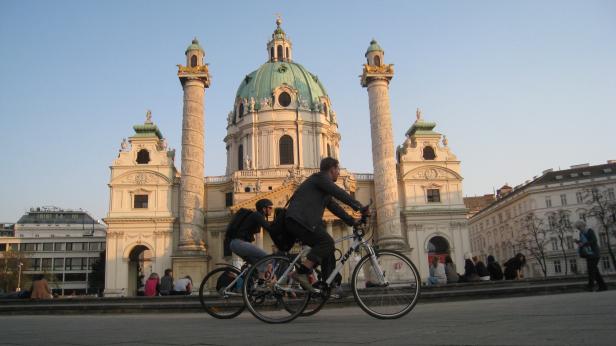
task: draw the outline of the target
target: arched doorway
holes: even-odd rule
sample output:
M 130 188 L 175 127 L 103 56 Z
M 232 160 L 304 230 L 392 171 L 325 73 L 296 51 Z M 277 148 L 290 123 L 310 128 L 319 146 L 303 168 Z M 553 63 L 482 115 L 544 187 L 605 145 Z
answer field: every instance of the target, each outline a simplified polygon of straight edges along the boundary
M 146 246 L 142 245 L 138 245 L 133 248 L 129 254 L 128 286 L 127 294 L 130 296 L 134 296 L 138 295 L 139 288 L 144 281 L 142 277 L 146 278 L 152 273 L 152 251 Z
M 428 263 L 431 263 L 433 257 L 439 257 L 440 262 L 444 262 L 446 257 L 450 252 L 450 246 L 448 240 L 441 236 L 433 236 L 429 241 L 427 245 L 428 259 Z

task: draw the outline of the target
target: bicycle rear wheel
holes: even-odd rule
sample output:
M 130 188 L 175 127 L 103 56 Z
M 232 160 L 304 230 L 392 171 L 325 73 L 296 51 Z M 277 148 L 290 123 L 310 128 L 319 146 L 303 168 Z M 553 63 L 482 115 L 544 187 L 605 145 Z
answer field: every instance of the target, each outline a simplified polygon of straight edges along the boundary
M 296 282 L 288 278 L 280 282 L 279 279 L 291 265 L 291 260 L 284 256 L 271 255 L 261 259 L 250 268 L 246 275 L 243 291 L 244 301 L 250 312 L 257 318 L 262 321 L 269 323 L 283 323 L 288 322 L 298 317 L 305 308 L 310 296 L 309 292 L 305 290 Z M 262 279 L 258 279 L 260 271 Z
M 216 269 L 210 272 L 202 281 L 199 291 L 199 296 L 200 302 L 204 310 L 213 317 L 220 319 L 230 319 L 236 317 L 246 308 L 242 296 L 242 290 L 243 282 L 237 280 L 232 287 L 228 286 L 240 275 L 240 271 L 234 267 L 229 266 Z
M 380 319 L 393 319 L 402 317 L 413 309 L 417 302 L 420 295 L 420 286 L 421 282 L 419 274 L 413 263 L 404 255 L 394 251 L 384 250 L 376 252 L 376 263 L 374 263 L 370 255 L 366 255 L 360 259 L 352 275 L 352 289 L 356 302 L 367 314 Z M 384 273 L 381 279 L 379 272 Z

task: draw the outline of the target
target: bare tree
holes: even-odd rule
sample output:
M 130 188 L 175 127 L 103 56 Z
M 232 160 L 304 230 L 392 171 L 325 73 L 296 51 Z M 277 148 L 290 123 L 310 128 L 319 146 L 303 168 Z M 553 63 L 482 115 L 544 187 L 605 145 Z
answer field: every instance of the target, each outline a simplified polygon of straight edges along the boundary
M 584 189 L 584 199 L 589 208 L 587 215 L 595 219 L 599 228 L 598 235 L 602 233 L 606 233 L 607 246 L 613 267 L 616 267 L 616 258 L 612 248 L 611 239 L 612 237 L 616 238 L 616 200 L 613 189 L 606 189 L 602 191 L 595 187 L 595 188 Z
M 547 231 L 543 226 L 543 220 L 537 217 L 533 212 L 530 212 L 524 216 L 521 225 L 521 230 L 519 242 L 523 249 L 529 253 L 539 264 L 545 278 L 547 278 L 546 246 L 548 242 Z
M 18 286 L 18 282 L 23 279 L 23 271 L 30 267 L 30 260 L 24 252 L 10 249 L 0 255 L 0 288 L 7 292 L 15 291 Z M 25 282 L 22 280 L 20 286 L 24 286 Z M 21 265 L 22 274 L 19 271 Z M 19 277 L 20 273 L 22 277 Z
M 564 261 L 565 275 L 568 275 L 568 262 L 567 249 L 569 245 L 567 241 L 569 237 L 573 235 L 573 228 L 570 221 L 570 212 L 566 210 L 561 209 L 548 216 L 549 231 L 557 236 Z

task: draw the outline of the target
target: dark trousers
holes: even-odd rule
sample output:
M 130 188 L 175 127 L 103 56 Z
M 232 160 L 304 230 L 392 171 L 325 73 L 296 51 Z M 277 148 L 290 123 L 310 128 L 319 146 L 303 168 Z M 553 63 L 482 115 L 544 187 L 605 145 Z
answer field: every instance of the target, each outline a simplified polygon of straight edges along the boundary
M 285 221 L 286 229 L 304 244 L 311 247 L 311 250 L 306 257 L 311 261 L 321 265 L 321 271 L 324 279 L 327 279 L 335 267 L 334 244 L 334 240 L 326 231 L 322 226 L 317 227 L 314 231 L 308 229 L 293 219 L 288 217 Z
M 592 288 L 594 285 L 595 280 L 600 288 L 605 288 L 606 285 L 598 269 L 598 265 L 600 258 L 586 258 L 587 263 L 588 281 L 588 288 Z

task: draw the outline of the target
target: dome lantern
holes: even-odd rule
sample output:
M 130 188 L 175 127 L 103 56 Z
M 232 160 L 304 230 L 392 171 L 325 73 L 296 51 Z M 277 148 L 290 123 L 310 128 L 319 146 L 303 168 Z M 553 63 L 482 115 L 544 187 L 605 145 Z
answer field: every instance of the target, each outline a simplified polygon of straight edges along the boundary
M 286 34 L 282 28 L 281 29 L 282 20 L 279 15 L 276 20 L 277 27 L 274 31 L 272 35 L 272 39 L 268 42 L 267 46 L 267 50 L 269 55 L 269 61 L 274 62 L 280 62 L 284 61 L 289 62 L 292 60 L 292 46 L 291 41 L 287 38 Z

